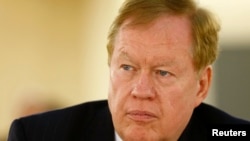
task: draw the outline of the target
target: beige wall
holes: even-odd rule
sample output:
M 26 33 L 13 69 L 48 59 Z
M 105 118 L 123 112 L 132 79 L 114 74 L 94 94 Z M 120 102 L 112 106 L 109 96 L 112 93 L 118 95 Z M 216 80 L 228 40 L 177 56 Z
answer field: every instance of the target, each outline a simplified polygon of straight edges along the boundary
M 108 80 L 108 76 L 109 72 L 108 72 L 106 44 L 106 40 L 109 28 L 116 14 L 122 0 L 107 0 L 103 1 L 99 0 L 91 0 L 85 2 L 82 9 L 82 13 L 84 14 L 83 22 L 85 27 L 82 30 L 82 40 L 83 54 L 82 59 L 84 67 L 82 71 L 82 77 L 81 75 L 82 80 L 86 80 L 82 87 L 82 91 L 85 94 L 81 96 L 86 100 L 92 100 L 106 98 L 107 96 Z
M 41 107 L 34 107 L 34 105 L 45 104 L 55 104 L 59 107 L 67 106 L 90 100 L 101 99 L 106 98 L 108 83 L 108 72 L 106 50 L 106 37 L 109 26 L 121 2 L 116 0 L 52 0 L 34 1 L 30 0 L 22 1 L 7 1 L 1 0 L 0 3 L 0 136 L 6 135 L 11 121 L 15 118 L 23 115 L 28 106 L 34 109 L 33 111 L 42 111 Z

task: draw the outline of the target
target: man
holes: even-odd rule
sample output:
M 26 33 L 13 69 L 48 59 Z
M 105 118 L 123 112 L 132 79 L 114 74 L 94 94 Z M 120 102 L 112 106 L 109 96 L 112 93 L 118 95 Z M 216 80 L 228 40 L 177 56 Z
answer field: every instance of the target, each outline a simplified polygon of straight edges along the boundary
M 209 129 L 210 126 L 217 125 L 236 125 L 241 124 L 250 125 L 249 122 L 235 118 L 213 107 L 202 103 L 207 95 L 210 86 L 212 75 L 212 69 L 211 65 L 216 58 L 217 54 L 218 37 L 219 25 L 210 12 L 199 7 L 191 0 L 127 0 L 121 9 L 111 28 L 108 45 L 110 76 L 110 83 L 108 101 L 101 101 L 91 102 L 59 110 L 22 118 L 14 121 L 11 128 L 8 141 L 81 141 L 110 141 L 114 140 L 133 141 L 203 141 L 208 140 L 212 133 Z

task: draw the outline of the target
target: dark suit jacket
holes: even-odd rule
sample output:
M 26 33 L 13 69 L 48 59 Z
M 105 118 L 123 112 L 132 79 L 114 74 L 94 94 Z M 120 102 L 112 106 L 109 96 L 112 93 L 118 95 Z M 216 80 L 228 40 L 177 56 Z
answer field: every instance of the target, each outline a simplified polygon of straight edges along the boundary
M 12 124 L 10 129 L 8 141 L 114 141 L 114 128 L 112 123 L 111 116 L 106 100 L 102 101 L 90 102 L 71 107 L 39 114 L 26 117 L 15 120 Z M 192 117 L 188 125 L 180 137 L 179 141 L 206 141 L 211 135 L 209 127 L 215 125 L 223 125 L 232 124 L 236 125 L 243 124 L 247 125 L 249 127 L 249 122 L 239 119 L 233 117 L 211 106 L 204 104 L 202 104 L 195 109 Z

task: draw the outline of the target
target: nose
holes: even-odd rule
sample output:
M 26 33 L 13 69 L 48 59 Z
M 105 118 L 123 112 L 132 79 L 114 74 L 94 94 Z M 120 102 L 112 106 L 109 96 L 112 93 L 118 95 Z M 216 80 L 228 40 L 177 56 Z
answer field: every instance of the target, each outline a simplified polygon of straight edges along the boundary
M 135 82 L 131 93 L 133 97 L 141 99 L 153 99 L 155 97 L 156 93 L 154 89 L 152 79 L 149 74 L 143 73 L 135 80 Z

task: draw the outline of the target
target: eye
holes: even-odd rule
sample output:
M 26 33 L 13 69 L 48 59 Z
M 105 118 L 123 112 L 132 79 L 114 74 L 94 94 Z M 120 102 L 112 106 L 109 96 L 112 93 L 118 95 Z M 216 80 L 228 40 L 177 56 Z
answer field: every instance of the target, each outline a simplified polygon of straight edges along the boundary
M 133 67 L 129 65 L 124 65 L 126 64 L 122 65 L 121 64 L 121 68 L 124 70 L 129 71 L 133 70 Z
M 166 76 L 170 73 L 167 71 L 161 70 L 157 70 L 157 72 L 156 73 L 162 76 Z

